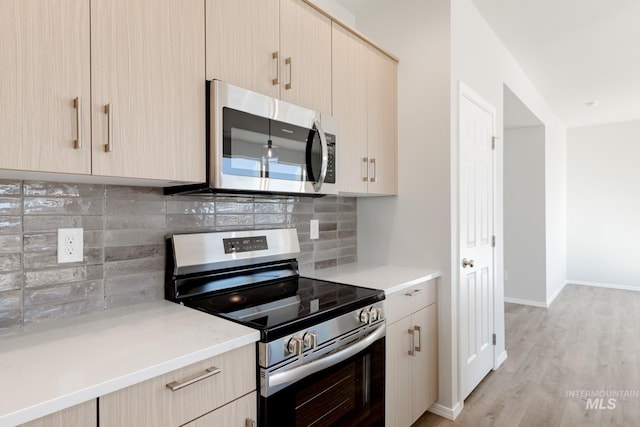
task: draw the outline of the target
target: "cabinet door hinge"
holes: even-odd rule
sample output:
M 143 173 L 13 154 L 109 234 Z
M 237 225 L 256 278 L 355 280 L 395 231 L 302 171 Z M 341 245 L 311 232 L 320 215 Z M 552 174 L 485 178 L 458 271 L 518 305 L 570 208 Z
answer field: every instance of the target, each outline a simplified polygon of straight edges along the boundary
M 495 347 L 497 340 L 497 338 L 495 332 L 492 336 L 492 342 Z
M 496 245 L 496 240 L 495 235 L 493 235 L 491 240 L 492 246 L 493 247 L 497 246 Z
M 492 149 L 495 149 L 496 147 L 497 140 L 499 140 L 499 137 L 494 136 L 493 138 L 492 136 Z

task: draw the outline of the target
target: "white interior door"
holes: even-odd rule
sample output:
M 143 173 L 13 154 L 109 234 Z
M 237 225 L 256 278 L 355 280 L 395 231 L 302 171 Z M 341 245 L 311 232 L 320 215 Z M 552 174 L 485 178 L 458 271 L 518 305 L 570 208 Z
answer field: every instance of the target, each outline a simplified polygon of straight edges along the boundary
M 460 350 L 462 399 L 466 398 L 493 367 L 494 349 L 493 343 L 494 279 L 494 249 L 492 240 L 494 232 L 494 158 L 493 140 L 495 121 L 495 110 L 471 91 L 463 86 L 461 90 L 459 110 L 459 246 Z

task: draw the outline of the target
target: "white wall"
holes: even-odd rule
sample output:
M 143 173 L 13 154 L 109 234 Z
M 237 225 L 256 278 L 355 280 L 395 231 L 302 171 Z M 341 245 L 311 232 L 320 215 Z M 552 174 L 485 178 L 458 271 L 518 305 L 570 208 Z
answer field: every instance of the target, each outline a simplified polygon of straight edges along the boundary
M 640 265 L 638 261 L 640 236 L 640 168 L 637 163 L 640 158 L 640 120 L 619 123 L 570 129 L 568 135 L 568 273 L 569 283 L 595 284 L 640 290 Z
M 505 274 L 504 291 L 505 301 L 524 303 L 540 306 L 546 306 L 546 246 L 545 195 L 545 126 L 534 126 L 521 128 L 504 130 L 504 266 Z

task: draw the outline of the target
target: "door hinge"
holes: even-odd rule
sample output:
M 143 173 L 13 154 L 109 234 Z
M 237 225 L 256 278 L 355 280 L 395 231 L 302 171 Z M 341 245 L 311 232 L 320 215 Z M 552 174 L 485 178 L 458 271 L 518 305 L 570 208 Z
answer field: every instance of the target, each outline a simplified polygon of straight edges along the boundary
M 493 235 L 491 241 L 492 247 L 495 247 L 496 245 L 496 240 L 495 235 Z
M 499 140 L 499 137 L 494 136 L 493 138 L 492 136 L 492 149 L 495 149 L 496 147 L 497 140 Z
M 495 346 L 497 342 L 497 338 L 495 332 L 492 336 L 492 342 L 494 346 Z

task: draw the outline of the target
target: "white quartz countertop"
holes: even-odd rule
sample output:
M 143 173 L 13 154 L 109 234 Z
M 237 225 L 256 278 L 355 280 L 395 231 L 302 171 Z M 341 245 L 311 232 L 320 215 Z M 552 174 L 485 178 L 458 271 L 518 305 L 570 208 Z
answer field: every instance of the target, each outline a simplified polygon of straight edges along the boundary
M 314 271 L 313 273 L 304 275 L 314 278 L 360 286 L 383 290 L 388 295 L 412 286 L 416 284 L 437 278 L 441 276 L 440 271 L 430 269 L 389 265 L 374 265 L 357 263 L 353 263 L 338 267 Z
M 0 426 L 12 426 L 32 420 L 171 371 L 259 340 L 259 331 L 167 301 L 158 301 L 94 313 L 47 323 L 30 325 L 0 334 L 0 375 L 3 391 L 0 400 Z

